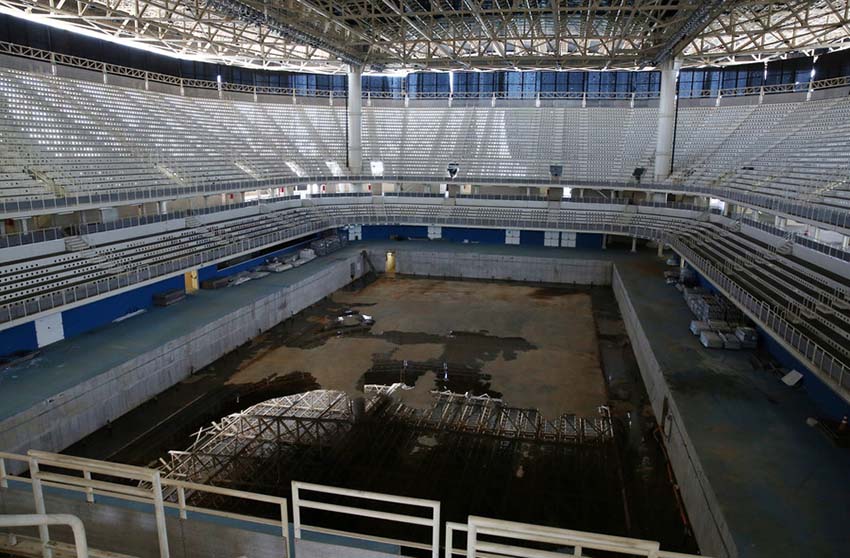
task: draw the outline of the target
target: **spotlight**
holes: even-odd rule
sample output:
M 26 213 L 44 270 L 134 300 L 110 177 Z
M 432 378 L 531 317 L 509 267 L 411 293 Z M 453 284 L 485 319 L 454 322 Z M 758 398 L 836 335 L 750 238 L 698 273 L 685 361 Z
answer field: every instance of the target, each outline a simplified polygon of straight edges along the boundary
M 449 163 L 447 167 L 447 175 L 450 179 L 454 179 L 458 174 L 459 170 L 459 165 L 456 163 Z

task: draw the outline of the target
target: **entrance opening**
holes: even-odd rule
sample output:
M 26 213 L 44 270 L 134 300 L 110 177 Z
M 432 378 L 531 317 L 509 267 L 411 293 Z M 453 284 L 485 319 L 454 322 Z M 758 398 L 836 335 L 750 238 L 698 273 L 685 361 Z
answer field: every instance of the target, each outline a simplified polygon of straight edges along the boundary
M 396 270 L 396 265 L 395 254 L 391 251 L 386 252 L 386 265 L 385 269 L 387 274 L 394 274 Z
M 191 294 L 197 291 L 199 287 L 198 282 L 198 274 L 197 270 L 192 270 L 184 274 L 184 282 L 185 290 L 187 294 Z

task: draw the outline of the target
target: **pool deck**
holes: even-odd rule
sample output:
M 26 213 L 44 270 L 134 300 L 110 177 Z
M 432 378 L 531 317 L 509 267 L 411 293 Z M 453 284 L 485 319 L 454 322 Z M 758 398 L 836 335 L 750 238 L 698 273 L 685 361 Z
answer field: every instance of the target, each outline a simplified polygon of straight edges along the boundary
M 0 371 L 0 434 L 3 421 L 121 363 L 180 337 L 190 328 L 215 320 L 246 304 L 288 286 L 357 251 L 418 250 L 578 259 L 609 260 L 615 263 L 685 426 L 735 543 L 727 551 L 730 556 L 774 558 L 781 556 L 834 557 L 846 555 L 850 537 L 850 451 L 835 447 L 818 429 L 807 426 L 806 419 L 819 414 L 804 389 L 790 389 L 773 376 L 753 370 L 747 353 L 704 349 L 687 329 L 692 316 L 679 292 L 664 283 L 662 273 L 666 266 L 649 251 L 633 254 L 617 249 L 588 251 L 524 246 L 476 245 L 413 241 L 407 242 L 357 242 L 333 255 L 320 258 L 301 267 L 220 291 L 201 291 L 172 307 L 155 309 L 121 322 L 45 348 L 34 360 Z

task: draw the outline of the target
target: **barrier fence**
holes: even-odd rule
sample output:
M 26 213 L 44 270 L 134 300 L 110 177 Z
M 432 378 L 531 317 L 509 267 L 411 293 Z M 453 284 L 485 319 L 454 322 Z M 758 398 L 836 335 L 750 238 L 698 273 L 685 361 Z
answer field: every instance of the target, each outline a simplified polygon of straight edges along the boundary
M 439 501 L 370 492 L 293 481 L 291 485 L 295 557 L 304 532 L 317 532 L 334 536 L 333 544 L 344 544 L 341 539 L 355 539 L 395 545 L 400 548 L 426 550 L 434 558 L 455 556 L 479 557 L 552 558 L 564 557 L 562 549 L 569 548 L 575 558 L 587 556 L 584 550 L 603 550 L 624 557 L 636 556 L 651 558 L 697 558 L 692 555 L 661 551 L 658 542 L 548 527 L 470 516 L 467 523 L 445 522 L 445 538 L 441 541 L 442 524 Z M 180 521 L 192 520 L 209 521 L 202 516 L 216 516 L 264 526 L 278 525 L 283 546 L 281 556 L 290 556 L 288 501 L 284 498 L 195 483 L 162 477 L 159 470 L 31 450 L 26 456 L 0 452 L 0 492 L 19 488 L 13 484 L 31 485 L 37 515 L 25 518 L 0 516 L 0 528 L 39 524 L 39 542 L 47 558 L 56 544 L 51 538 L 48 525 L 63 523 L 73 527 L 77 544 L 77 557 L 89 556 L 83 523 L 75 516 L 47 514 L 43 488 L 47 486 L 84 494 L 88 504 L 96 504 L 101 496 L 144 505 L 146 514 L 152 511 L 156 519 L 157 543 L 160 558 L 170 558 L 170 549 L 166 524 L 166 510 L 177 510 Z M 301 518 L 305 510 L 319 510 L 330 513 L 378 520 L 403 525 L 418 526 L 430 531 L 430 542 L 426 542 L 343 531 L 305 524 Z M 186 505 L 186 491 L 220 495 L 280 506 L 279 520 Z M 29 465 L 29 476 L 7 474 L 7 461 L 23 462 Z M 417 509 L 416 514 L 391 512 L 377 509 L 383 505 L 402 506 Z M 358 501 L 357 506 L 320 501 L 324 497 L 340 497 Z M 466 548 L 455 547 L 456 533 L 466 533 Z M 169 490 L 177 494 L 177 502 L 166 499 Z M 63 473 L 42 471 L 42 467 L 61 469 Z M 139 550 L 118 548 L 114 552 Z M 501 542 L 492 542 L 491 537 L 498 537 Z M 109 514 L 96 514 L 103 519 Z
M 834 207 L 814 201 L 801 201 L 795 198 L 806 192 L 789 192 L 785 197 L 751 192 L 738 188 L 668 183 L 638 182 L 634 180 L 612 181 L 535 178 L 508 178 L 487 175 L 461 176 L 451 180 L 444 176 L 424 175 L 316 175 L 301 177 L 283 176 L 258 180 L 247 180 L 231 182 L 203 182 L 180 187 L 130 188 L 106 192 L 74 192 L 58 198 L 6 199 L 0 202 L 0 212 L 9 217 L 83 208 L 132 204 L 196 196 L 318 184 L 350 184 L 365 185 L 379 182 L 405 184 L 474 184 L 484 186 L 564 187 L 609 190 L 625 190 L 678 193 L 715 198 L 833 226 L 850 229 L 850 209 L 842 207 Z
M 283 498 L 162 477 L 159 470 L 64 455 L 34 450 L 30 450 L 26 456 L 4 452 L 0 452 L 0 489 L 10 489 L 10 481 L 31 485 L 36 514 L 47 514 L 44 487 L 51 487 L 83 494 L 88 503 L 95 503 L 98 497 L 105 497 L 143 505 L 146 511 L 152 511 L 155 517 L 156 533 L 160 558 L 169 558 L 170 554 L 166 521 L 166 510 L 176 510 L 180 520 L 189 519 L 191 513 L 230 519 L 257 525 L 279 527 L 285 550 L 284 556 L 288 555 L 289 523 L 287 500 Z M 280 515 L 278 520 L 186 504 L 186 491 L 224 496 L 260 503 L 277 505 Z M 8 474 L 8 461 L 25 463 L 29 469 L 29 476 Z M 39 526 L 39 537 L 43 546 L 48 547 L 51 541 L 47 524 Z M 173 501 L 165 499 L 169 491 L 175 496 Z M 44 471 L 41 467 L 49 467 L 50 471 Z

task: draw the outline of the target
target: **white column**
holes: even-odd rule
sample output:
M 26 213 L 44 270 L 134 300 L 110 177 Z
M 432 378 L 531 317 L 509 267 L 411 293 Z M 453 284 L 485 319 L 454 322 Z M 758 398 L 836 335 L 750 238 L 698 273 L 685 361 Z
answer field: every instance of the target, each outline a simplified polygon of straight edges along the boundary
M 632 237 L 632 239 L 631 252 L 634 253 L 636 252 L 636 237 Z
M 348 157 L 349 169 L 352 174 L 362 174 L 362 153 L 361 130 L 362 102 L 361 83 L 362 67 L 349 66 L 348 73 L 348 91 L 347 112 L 348 134 Z
M 675 114 L 677 73 L 681 64 L 681 60 L 669 60 L 661 66 L 661 84 L 658 115 L 657 140 L 655 158 L 654 179 L 658 181 L 665 179 L 670 173 L 673 151 L 674 120 Z

